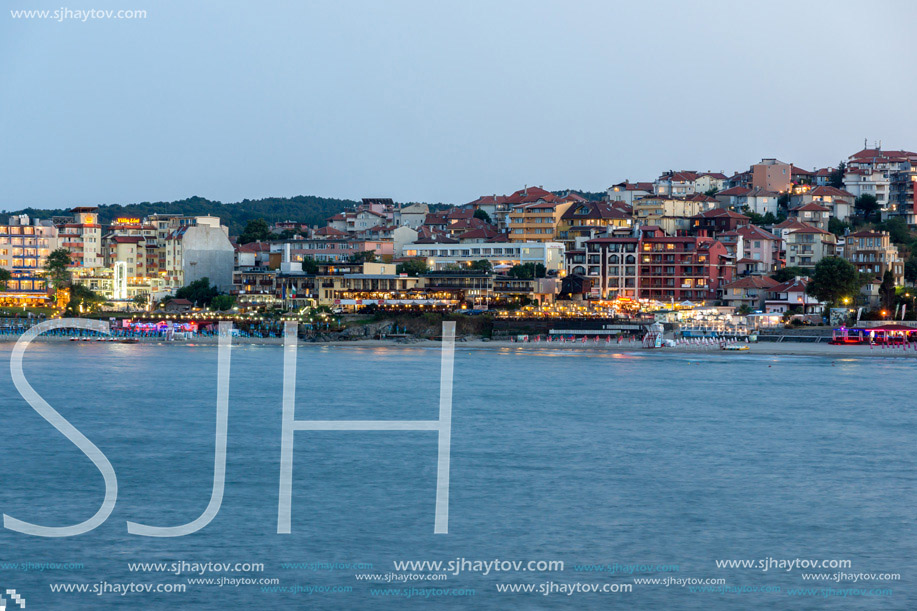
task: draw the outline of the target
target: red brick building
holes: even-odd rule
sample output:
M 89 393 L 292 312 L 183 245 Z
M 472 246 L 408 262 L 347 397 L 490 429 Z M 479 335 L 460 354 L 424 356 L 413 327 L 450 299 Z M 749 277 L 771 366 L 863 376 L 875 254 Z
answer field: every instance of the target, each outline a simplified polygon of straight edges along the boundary
M 586 276 L 593 280 L 592 298 L 597 299 L 613 299 L 617 297 L 646 298 L 661 301 L 716 301 L 720 287 L 732 281 L 734 273 L 734 263 L 723 244 L 707 236 L 668 236 L 653 226 L 642 227 L 640 237 L 608 237 L 591 240 L 586 243 Z

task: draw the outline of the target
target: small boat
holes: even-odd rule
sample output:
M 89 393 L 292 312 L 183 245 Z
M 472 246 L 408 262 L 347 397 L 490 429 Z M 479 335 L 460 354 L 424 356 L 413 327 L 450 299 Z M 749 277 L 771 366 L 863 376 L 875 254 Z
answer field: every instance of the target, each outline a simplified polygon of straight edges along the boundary
M 139 339 L 137 338 L 125 338 L 117 340 L 118 343 L 127 344 L 135 344 L 139 343 Z
M 742 344 L 726 344 L 722 346 L 722 350 L 735 351 L 746 351 L 750 349 L 748 345 Z

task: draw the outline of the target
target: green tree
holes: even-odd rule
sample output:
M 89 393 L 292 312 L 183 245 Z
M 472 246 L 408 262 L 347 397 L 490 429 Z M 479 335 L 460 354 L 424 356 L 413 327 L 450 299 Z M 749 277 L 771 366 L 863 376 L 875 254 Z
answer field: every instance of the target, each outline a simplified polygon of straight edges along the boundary
M 350 262 L 355 263 L 359 263 L 372 262 L 376 261 L 376 254 L 372 249 L 367 251 L 362 251 L 355 253 L 350 256 Z
M 474 217 L 482 220 L 489 224 L 492 223 L 491 219 L 489 215 L 485 210 L 481 209 L 476 209 L 473 215 Z
M 70 284 L 71 280 L 71 274 L 68 268 L 71 262 L 69 251 L 65 248 L 58 248 L 51 252 L 47 258 L 44 270 L 48 280 L 48 284 L 54 289 L 62 288 Z
M 779 282 L 787 282 L 794 279 L 796 277 L 805 277 L 810 275 L 810 271 L 804 268 L 791 266 L 780 269 L 771 274 L 771 278 Z
M 12 279 L 12 275 L 10 271 L 4 268 L 0 268 L 0 290 L 6 291 L 8 284 L 8 282 Z
M 199 306 L 204 307 L 208 306 L 212 301 L 216 297 L 220 294 L 218 289 L 210 285 L 209 278 L 204 277 L 176 290 L 175 295 L 176 298 L 186 299 Z
M 880 229 L 886 231 L 890 234 L 890 239 L 893 243 L 907 245 L 913 241 L 913 237 L 908 226 L 906 221 L 900 217 L 892 217 L 879 225 Z
M 829 220 L 828 226 L 828 230 L 832 233 L 838 236 L 844 235 L 846 230 L 849 229 L 849 225 L 835 217 L 831 216 Z
M 416 277 L 429 271 L 426 261 L 423 259 L 411 259 L 398 264 L 395 271 L 399 274 L 403 273 L 412 277 Z
M 846 168 L 846 163 L 842 160 L 835 169 L 829 174 L 828 185 L 840 189 L 844 189 L 844 184 L 843 180 Z
M 514 265 L 507 273 L 508 276 L 520 279 L 544 278 L 546 275 L 546 269 L 544 265 L 540 263 L 531 263 Z
M 854 205 L 856 210 L 862 214 L 864 219 L 868 220 L 871 215 L 878 212 L 879 206 L 876 197 L 870 194 L 862 194 L 856 198 Z
M 235 304 L 235 297 L 227 294 L 222 294 L 214 297 L 210 304 L 210 309 L 222 311 L 230 310 Z
M 913 284 L 917 282 L 917 249 L 913 249 L 905 262 L 904 269 L 904 274 L 905 280 Z
M 806 293 L 823 302 L 830 304 L 836 304 L 844 298 L 853 298 L 859 290 L 862 283 L 856 268 L 850 262 L 838 257 L 826 257 L 816 264 L 813 274 L 806 288 Z
M 742 213 L 749 217 L 751 224 L 761 226 L 777 224 L 779 222 L 777 217 L 773 213 L 769 211 L 762 215 L 749 210 L 746 208 Z
M 144 307 L 148 304 L 149 295 L 144 293 L 145 294 L 137 294 L 132 298 L 132 302 L 136 305 L 140 307 Z
M 766 225 L 765 221 L 764 216 L 753 211 L 751 211 L 747 206 L 742 209 L 742 214 L 749 217 L 751 224 L 759 226 Z
M 879 288 L 879 293 L 883 309 L 887 310 L 891 310 L 894 304 L 896 291 L 895 290 L 894 275 L 890 270 L 886 270 L 883 275 L 883 278 Z
M 82 284 L 73 284 L 70 288 L 70 300 L 66 308 L 66 312 L 70 317 L 93 312 L 105 301 L 103 297 Z
M 302 268 L 305 273 L 310 274 L 317 274 L 319 270 L 319 266 L 315 259 L 308 257 L 304 257 L 302 261 Z
M 479 260 L 471 262 L 470 269 L 478 271 L 491 272 L 493 267 L 490 261 L 482 259 L 483 260 Z
M 243 244 L 267 240 L 271 236 L 269 224 L 263 218 L 259 218 L 248 221 L 243 231 L 239 236 L 238 243 Z

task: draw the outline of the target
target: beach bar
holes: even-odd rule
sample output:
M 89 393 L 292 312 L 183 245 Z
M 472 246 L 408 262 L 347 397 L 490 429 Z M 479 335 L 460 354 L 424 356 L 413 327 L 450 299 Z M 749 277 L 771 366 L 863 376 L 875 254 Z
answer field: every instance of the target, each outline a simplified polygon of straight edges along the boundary
M 874 327 L 846 327 L 842 326 L 833 330 L 831 343 L 836 345 L 885 344 L 896 345 L 917 342 L 917 328 L 894 324 L 887 324 Z

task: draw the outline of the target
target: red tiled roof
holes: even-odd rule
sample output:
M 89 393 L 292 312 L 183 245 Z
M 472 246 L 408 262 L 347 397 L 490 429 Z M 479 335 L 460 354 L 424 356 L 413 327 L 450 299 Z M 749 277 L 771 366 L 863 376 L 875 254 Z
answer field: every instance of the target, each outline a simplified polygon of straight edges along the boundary
M 752 190 L 747 188 L 739 186 L 737 186 L 717 193 L 716 196 L 745 196 Z
M 750 221 L 750 217 L 741 214 L 733 211 L 720 208 L 706 211 L 697 215 L 692 218 L 723 218 L 723 217 L 741 220 Z
M 425 218 L 424 225 L 447 225 L 447 220 L 444 213 L 428 213 Z
M 474 210 L 471 208 L 454 208 L 448 212 L 445 218 L 452 220 L 467 219 L 471 219 L 474 214 Z
M 474 217 L 468 218 L 457 220 L 449 225 L 448 226 L 449 231 L 463 230 L 471 230 L 491 226 L 481 219 Z
M 767 276 L 747 276 L 724 286 L 723 290 L 739 288 L 749 289 L 750 288 L 758 288 L 769 289 L 780 284 L 777 281 Z
M 818 186 L 807 193 L 813 196 L 826 196 L 839 197 L 854 198 L 854 195 L 845 190 L 843 190 L 829 186 Z
M 686 182 L 692 182 L 697 180 L 700 175 L 694 171 L 672 171 L 674 172 L 662 174 L 657 181 Z
M 632 183 L 627 181 L 614 185 L 612 187 L 622 188 L 626 191 L 637 191 L 635 190 L 645 191 L 651 194 L 654 190 L 654 186 L 652 182 L 640 182 Z
M 717 202 L 716 198 L 701 193 L 697 193 L 686 198 L 687 201 L 712 202 Z
M 793 233 L 808 233 L 819 234 L 834 235 L 832 233 L 810 225 L 803 223 L 804 227 L 794 230 Z
M 265 252 L 269 252 L 270 248 L 270 244 L 263 242 L 252 242 L 242 245 L 238 245 L 235 249 L 239 252 L 248 252 L 252 253 Z
M 777 285 L 770 288 L 770 291 L 776 293 L 799 292 L 804 292 L 807 284 L 807 279 L 803 278 L 799 279 L 794 279 Z
M 464 232 L 459 237 L 460 240 L 473 239 L 482 239 L 489 240 L 503 234 L 501 234 L 490 226 L 484 226 Z
M 498 205 L 504 203 L 507 199 L 505 195 L 495 195 L 482 196 L 475 200 L 465 205 L 469 206 L 492 205 Z
M 850 160 L 871 161 L 876 161 L 880 162 L 884 161 L 895 160 L 911 157 L 917 157 L 917 153 L 903 150 L 893 150 L 871 149 L 866 148 L 850 156 Z
M 788 219 L 778 224 L 773 226 L 774 229 L 800 229 L 810 227 L 809 225 L 793 219 Z
M 775 235 L 755 225 L 748 224 L 737 229 L 737 233 L 746 239 L 767 240 L 771 240 L 776 241 L 780 239 Z
M 347 232 L 339 230 L 335 228 L 331 227 L 323 227 L 314 231 L 312 235 L 327 236 L 334 236 L 339 237 L 348 235 Z
M 527 187 L 514 193 L 504 199 L 506 203 L 511 205 L 527 203 L 534 203 L 540 200 L 548 202 L 552 202 L 558 199 L 555 195 L 539 187 Z
M 565 220 L 590 219 L 626 219 L 630 217 L 629 207 L 625 206 L 615 205 L 608 202 L 601 201 L 597 202 L 584 202 L 580 204 L 572 206 L 560 217 Z M 586 213 L 581 211 L 587 209 Z
M 849 235 L 848 237 L 884 237 L 884 233 L 871 230 L 861 230 L 856 232 Z
M 815 202 L 811 202 L 809 203 L 792 209 L 793 212 L 806 211 L 826 212 L 830 212 L 830 209 Z

